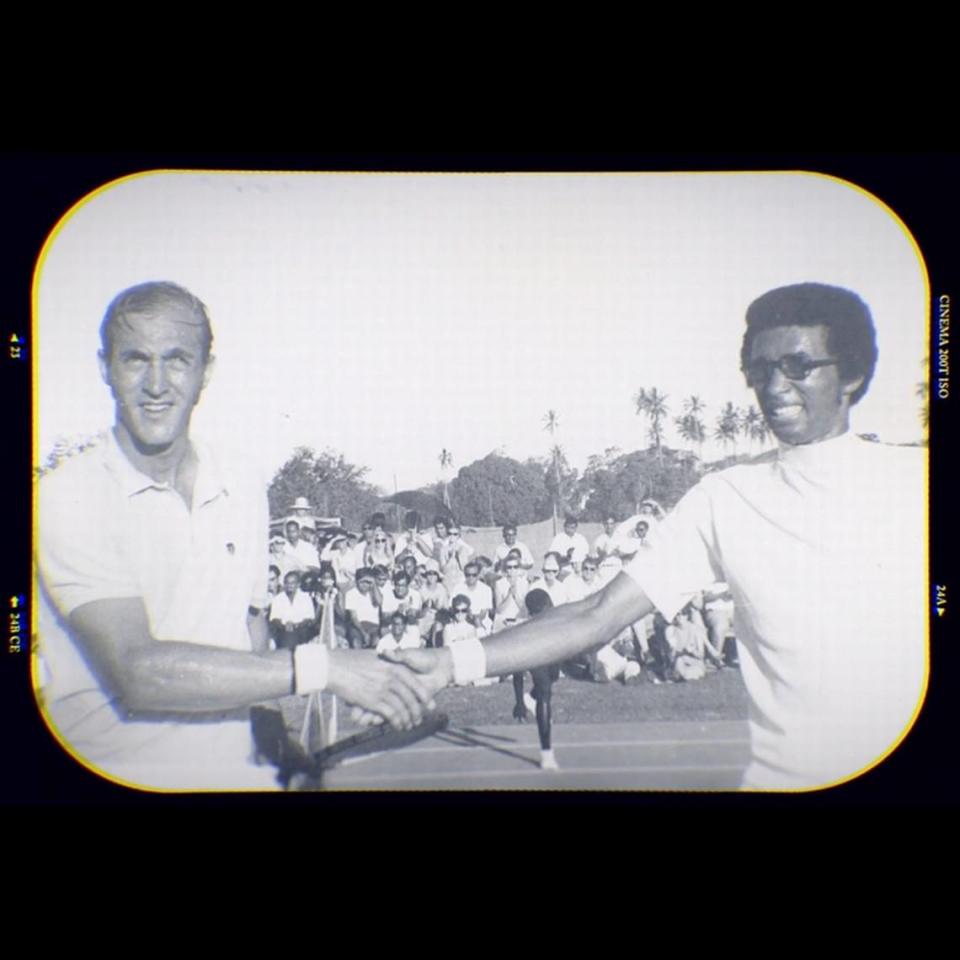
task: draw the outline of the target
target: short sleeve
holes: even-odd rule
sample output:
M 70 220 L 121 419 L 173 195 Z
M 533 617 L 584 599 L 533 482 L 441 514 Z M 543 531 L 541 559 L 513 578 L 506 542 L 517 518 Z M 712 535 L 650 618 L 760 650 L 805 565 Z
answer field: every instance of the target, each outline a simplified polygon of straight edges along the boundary
M 716 557 L 713 541 L 713 515 L 709 485 L 703 481 L 686 494 L 671 514 L 662 522 L 652 525 L 645 545 L 623 569 L 638 584 L 660 613 L 671 621 L 696 593 L 712 582 L 723 579 Z
M 90 470 L 68 469 L 70 463 L 40 482 L 38 498 L 38 561 L 40 573 L 56 606 L 65 618 L 83 604 L 104 599 L 121 599 L 140 596 L 142 592 L 135 576 L 135 565 L 127 555 L 120 527 L 122 520 L 119 504 L 109 502 L 109 477 L 86 476 Z

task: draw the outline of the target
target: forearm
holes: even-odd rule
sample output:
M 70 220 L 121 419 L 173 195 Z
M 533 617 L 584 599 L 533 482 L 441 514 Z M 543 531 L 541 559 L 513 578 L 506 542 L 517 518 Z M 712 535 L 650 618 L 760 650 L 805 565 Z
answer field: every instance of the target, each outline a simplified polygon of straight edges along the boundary
M 582 652 L 602 645 L 623 628 L 651 611 L 653 605 L 639 587 L 622 573 L 604 589 L 577 602 L 554 607 L 534 618 L 484 641 L 487 676 L 496 676 L 568 659 Z
M 169 711 L 190 713 L 232 709 L 290 694 L 293 681 L 293 669 L 290 654 L 285 650 L 258 654 L 183 642 L 163 641 L 131 651 L 126 659 L 118 685 L 122 702 L 130 712 L 153 711 Z
M 254 653 L 266 653 L 269 649 L 270 637 L 267 619 L 262 611 L 256 615 L 248 614 L 247 621 L 248 630 L 251 640 L 251 648 Z

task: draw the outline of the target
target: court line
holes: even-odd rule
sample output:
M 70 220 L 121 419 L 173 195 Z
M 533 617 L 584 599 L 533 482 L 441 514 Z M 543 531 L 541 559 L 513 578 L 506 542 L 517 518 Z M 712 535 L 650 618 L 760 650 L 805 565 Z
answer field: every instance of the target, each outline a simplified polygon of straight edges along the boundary
M 514 770 L 492 770 L 422 773 L 374 774 L 365 778 L 355 778 L 360 782 L 365 780 L 371 782 L 397 780 L 408 780 L 423 781 L 482 778 L 495 778 L 542 777 L 544 785 L 550 784 L 552 780 L 570 776 L 592 776 L 612 774 L 626 776 L 638 774 L 691 772 L 706 773 L 728 772 L 742 774 L 745 765 L 705 765 L 683 766 L 665 765 L 634 767 L 622 767 L 561 768 L 556 774 L 544 771 L 520 769 Z M 675 789 L 668 785 L 657 789 Z M 339 789 L 336 785 L 329 789 Z

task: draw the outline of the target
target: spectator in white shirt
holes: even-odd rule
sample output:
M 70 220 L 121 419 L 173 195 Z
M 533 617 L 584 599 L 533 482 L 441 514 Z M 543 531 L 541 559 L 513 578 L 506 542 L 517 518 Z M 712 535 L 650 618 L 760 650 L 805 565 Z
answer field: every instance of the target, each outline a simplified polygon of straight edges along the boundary
M 298 645 L 307 642 L 315 632 L 315 612 L 310 596 L 299 589 L 300 575 L 295 571 L 289 571 L 284 578 L 284 590 L 271 601 L 268 620 L 271 635 L 277 649 L 292 649 Z
M 411 622 L 401 611 L 395 611 L 389 619 L 389 632 L 378 641 L 376 649 L 378 654 L 394 651 L 400 649 L 418 649 L 424 645 L 415 621 Z
M 505 525 L 502 530 L 503 543 L 496 548 L 494 560 L 498 568 L 502 568 L 503 562 L 506 558 L 508 553 L 513 549 L 519 550 L 520 556 L 520 566 L 523 570 L 527 571 L 533 568 L 535 563 L 533 555 L 525 544 L 517 540 L 517 528 L 513 525 Z
M 576 572 L 579 572 L 582 561 L 587 555 L 589 551 L 589 546 L 583 535 L 577 532 L 578 522 L 573 516 L 568 515 L 564 522 L 564 532 L 555 536 L 551 542 L 549 550 L 569 557 Z
M 494 603 L 492 589 L 480 580 L 480 564 L 472 559 L 464 566 L 464 574 L 465 582 L 458 587 L 459 591 L 469 599 L 472 613 L 484 636 L 492 627 Z
M 379 606 L 375 599 L 374 588 L 374 575 L 372 569 L 363 567 L 356 572 L 356 586 L 347 592 L 344 602 L 344 607 L 347 624 L 347 639 L 351 648 L 370 648 L 375 646 L 380 634 L 380 617 Z

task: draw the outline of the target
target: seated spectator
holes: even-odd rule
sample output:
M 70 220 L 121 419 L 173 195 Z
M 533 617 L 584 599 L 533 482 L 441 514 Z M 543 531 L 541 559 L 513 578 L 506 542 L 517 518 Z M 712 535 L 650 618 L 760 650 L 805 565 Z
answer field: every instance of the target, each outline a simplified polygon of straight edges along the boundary
M 716 666 L 723 667 L 722 655 L 710 642 L 693 600 L 681 610 L 666 629 L 666 638 L 672 651 L 673 659 L 673 679 L 680 681 L 688 681 L 700 679 L 705 676 L 707 658 Z
M 411 588 L 415 590 L 419 590 L 423 587 L 424 580 L 420 573 L 417 560 L 414 554 L 409 551 L 404 551 L 399 554 L 396 559 L 396 565 L 405 572 L 408 578 Z
M 268 593 L 271 598 L 275 597 L 281 590 L 280 582 L 281 574 L 280 568 L 275 564 L 270 564 L 268 570 Z
M 300 533 L 301 529 L 300 524 L 293 520 L 286 522 L 286 541 L 284 549 L 286 556 L 292 565 L 297 565 L 300 570 L 319 567 L 319 558 L 316 548 L 301 537 Z
M 419 514 L 415 511 L 409 511 L 404 518 L 403 524 L 404 528 L 395 539 L 395 549 L 398 554 L 408 550 L 414 556 L 418 564 L 433 555 L 433 540 L 428 532 L 421 532 L 420 527 L 421 520 Z
M 481 632 L 481 636 L 488 634 L 492 628 L 494 603 L 492 589 L 480 580 L 480 564 L 472 559 L 464 567 L 464 583 L 459 586 L 459 591 L 469 599 L 472 614 L 476 621 Z
M 385 625 L 389 623 L 388 617 L 398 611 L 404 614 L 410 610 L 418 619 L 423 607 L 423 600 L 419 592 L 411 588 L 409 578 L 403 570 L 399 570 L 394 574 L 392 585 L 383 591 L 381 603 L 381 622 Z
M 388 536 L 380 527 L 374 526 L 372 542 L 365 551 L 364 558 L 364 565 L 375 567 L 382 566 L 391 569 L 394 562 L 394 553 Z
M 620 536 L 618 540 L 618 547 L 619 553 L 624 562 L 628 561 L 640 550 L 646 547 L 646 540 L 650 525 L 650 520 L 646 518 L 640 518 L 634 525 L 633 529 Z
M 284 578 L 284 590 L 271 601 L 269 609 L 268 624 L 270 634 L 277 649 L 293 649 L 298 645 L 309 641 L 315 632 L 315 611 L 309 596 L 299 589 L 300 575 L 295 571 L 289 571 Z
M 435 633 L 438 612 L 446 610 L 450 602 L 449 594 L 445 587 L 440 581 L 440 573 L 435 561 L 429 560 L 425 572 L 425 583 L 420 592 L 423 602 L 423 612 L 420 623 L 421 634 L 426 639 L 428 646 L 434 646 Z
M 403 612 L 397 611 L 389 617 L 389 632 L 379 639 L 376 649 L 378 654 L 394 651 L 400 649 L 418 649 L 423 645 L 419 630 L 415 622 L 408 619 Z
M 551 606 L 556 607 L 568 602 L 568 593 L 565 583 L 559 579 L 561 557 L 556 551 L 549 551 L 544 557 L 542 571 L 543 575 L 542 580 L 538 580 L 534 585 L 547 591 L 551 599 Z
M 270 554 L 269 561 L 279 568 L 281 583 L 286 573 L 291 570 L 301 571 L 301 565 L 298 559 L 289 557 L 285 549 L 287 542 L 285 538 L 281 536 L 275 536 L 270 539 L 269 550 Z
M 722 582 L 716 582 L 704 591 L 704 604 L 702 615 L 712 646 L 723 654 L 724 665 L 735 667 L 739 666 L 736 648 L 736 640 L 734 628 L 734 603 L 727 584 Z
M 476 639 L 479 635 L 475 619 L 471 614 L 470 601 L 465 594 L 457 594 L 453 599 L 451 606 L 452 620 L 443 629 L 443 645 L 448 646 L 466 639 Z
M 488 586 L 492 590 L 498 575 L 493 561 L 488 557 L 484 555 L 478 555 L 471 561 L 478 564 L 480 568 L 480 581 Z
M 611 515 L 604 519 L 604 532 L 598 536 L 594 544 L 594 552 L 597 556 L 599 561 L 600 577 L 604 583 L 612 579 L 622 568 L 623 564 L 620 556 L 618 543 L 615 535 L 617 520 Z
M 554 537 L 548 550 L 569 557 L 575 571 L 579 572 L 582 561 L 589 552 L 589 547 L 585 538 L 578 531 L 578 520 L 571 515 L 567 515 L 564 521 L 564 531 Z
M 494 633 L 523 619 L 525 609 L 524 598 L 530 587 L 528 580 L 521 570 L 519 554 L 507 554 L 503 567 L 504 575 L 495 582 L 494 591 L 495 614 L 494 619 Z
M 462 539 L 458 523 L 451 522 L 448 527 L 448 534 L 445 541 L 441 541 L 439 547 L 436 551 L 435 556 L 448 589 L 452 590 L 456 588 L 464 581 L 463 568 L 473 553 L 473 549 Z
M 348 645 L 354 649 L 375 647 L 380 634 L 380 613 L 379 606 L 375 599 L 375 583 L 373 570 L 365 566 L 357 570 L 355 587 L 347 592 L 344 601 Z
M 496 548 L 494 560 L 497 567 L 502 570 L 503 564 L 509 552 L 514 549 L 519 550 L 520 560 L 520 566 L 523 570 L 527 571 L 533 568 L 535 564 L 534 558 L 528 547 L 524 543 L 517 541 L 517 526 L 509 524 L 503 527 L 502 531 L 503 543 Z
M 334 616 L 334 632 L 343 642 L 341 646 L 346 645 L 346 621 L 343 603 L 343 595 L 337 584 L 334 569 L 331 564 L 323 563 L 315 579 L 316 587 L 311 593 L 316 613 L 317 631 L 319 631 L 327 604 L 332 603 Z
M 321 566 L 326 563 L 332 567 L 336 581 L 348 585 L 353 583 L 356 569 L 356 560 L 350 547 L 346 534 L 335 534 L 323 548 L 320 554 Z

